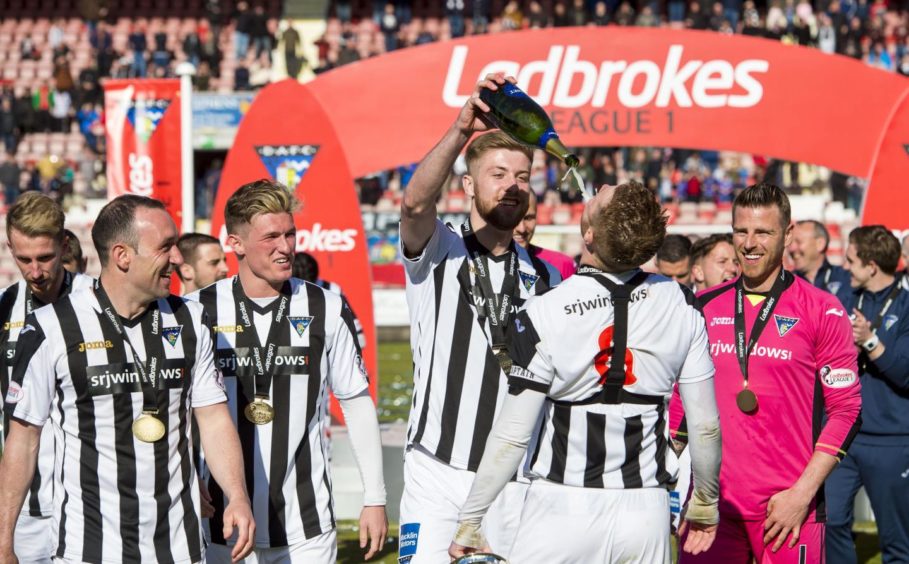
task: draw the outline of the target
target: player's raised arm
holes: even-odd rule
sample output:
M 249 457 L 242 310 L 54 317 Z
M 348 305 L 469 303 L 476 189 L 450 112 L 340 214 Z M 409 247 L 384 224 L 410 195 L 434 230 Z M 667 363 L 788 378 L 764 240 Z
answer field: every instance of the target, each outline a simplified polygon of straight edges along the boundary
M 436 216 L 436 203 L 446 180 L 456 159 L 474 133 L 487 130 L 487 126 L 480 116 L 490 108 L 479 97 L 480 88 L 496 89 L 505 82 L 504 75 L 500 74 L 489 75 L 477 85 L 471 96 L 460 111 L 456 120 L 436 145 L 422 160 L 415 171 L 404 193 L 401 208 L 401 237 L 406 254 L 412 257 L 420 254 L 433 234 Z

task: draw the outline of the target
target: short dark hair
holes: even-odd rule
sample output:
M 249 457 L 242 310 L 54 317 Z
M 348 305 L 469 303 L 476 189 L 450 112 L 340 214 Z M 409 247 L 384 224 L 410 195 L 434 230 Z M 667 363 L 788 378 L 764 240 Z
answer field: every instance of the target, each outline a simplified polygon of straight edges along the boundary
M 315 258 L 311 255 L 305 252 L 297 252 L 294 258 L 292 272 L 293 277 L 301 279 L 310 282 L 316 282 L 319 277 L 319 265 Z
M 816 238 L 822 238 L 824 241 L 824 246 L 822 252 L 826 252 L 828 248 L 830 240 L 829 232 L 824 224 L 815 220 L 802 220 L 795 223 L 799 226 L 810 225 L 814 228 L 814 234 Z
M 849 235 L 849 243 L 856 247 L 856 255 L 865 264 L 873 261 L 885 274 L 892 275 L 896 272 L 901 253 L 901 249 L 899 241 L 895 235 L 883 225 L 872 225 L 855 228 Z
M 61 259 L 63 263 L 74 262 L 79 268 L 83 265 L 84 257 L 80 240 L 78 238 L 75 233 L 68 229 L 64 229 L 64 239 L 67 244 L 64 248 L 64 251 Z
M 91 231 L 92 240 L 97 252 L 102 269 L 106 266 L 109 259 L 109 250 L 117 243 L 123 243 L 135 249 L 138 247 L 138 237 L 134 224 L 136 210 L 140 208 L 166 210 L 163 203 L 148 197 L 131 194 L 126 194 L 117 197 L 104 206 L 96 219 Z
M 754 208 L 777 207 L 780 211 L 782 228 L 785 229 L 789 226 L 791 219 L 791 206 L 788 197 L 781 188 L 773 184 L 762 182 L 748 187 L 744 190 L 734 199 L 732 212 L 734 219 L 737 208 L 742 207 Z
M 692 244 L 691 240 L 686 236 L 677 234 L 669 234 L 665 236 L 663 243 L 657 252 L 656 257 L 658 261 L 664 261 L 672 263 L 676 263 L 690 258 L 691 254 Z
M 185 261 L 190 263 L 195 262 L 197 250 L 200 246 L 207 244 L 214 244 L 221 245 L 220 241 L 216 238 L 210 235 L 202 233 L 186 233 L 180 236 L 177 242 L 177 245 Z
M 202 233 L 197 233 L 193 232 L 184 234 L 179 237 L 177 242 L 177 246 L 183 258 L 185 263 L 192 265 L 195 261 L 197 257 L 198 248 L 203 245 L 208 244 L 215 244 L 221 247 L 220 241 L 216 238 L 210 235 Z M 181 270 L 177 269 L 178 278 L 184 280 Z
M 731 234 L 714 234 L 696 241 L 692 246 L 691 255 L 692 264 L 700 260 L 710 254 L 717 245 L 724 242 L 733 245 L 733 240 Z
M 661 246 L 665 237 L 668 218 L 652 192 L 637 181 L 630 181 L 617 187 L 609 204 L 599 213 L 589 220 L 594 231 L 593 251 L 602 262 L 609 267 L 630 269 L 640 266 L 652 258 Z

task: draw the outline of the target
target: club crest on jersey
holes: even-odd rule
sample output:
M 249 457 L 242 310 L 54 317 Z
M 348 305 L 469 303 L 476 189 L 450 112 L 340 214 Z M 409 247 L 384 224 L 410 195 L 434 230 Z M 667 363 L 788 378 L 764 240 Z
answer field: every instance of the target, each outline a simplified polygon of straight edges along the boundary
M 888 314 L 884 319 L 883 324 L 885 330 L 890 330 L 893 325 L 897 323 L 899 319 L 896 315 L 892 314 Z
M 841 282 L 836 281 L 826 284 L 828 292 L 835 295 L 836 294 L 840 291 L 841 287 Z
M 274 180 L 286 186 L 290 191 L 295 191 L 303 177 L 310 167 L 315 156 L 319 149 L 319 145 L 261 145 L 254 147 L 262 162 Z
M 784 336 L 799 322 L 799 318 L 787 317 L 779 315 L 774 314 L 774 317 L 780 338 Z
M 519 276 L 522 283 L 525 289 L 529 292 L 540 277 L 538 275 L 526 273 L 522 271 L 519 271 Z
M 5 399 L 6 403 L 13 404 L 19 402 L 22 397 L 22 388 L 18 383 L 14 381 L 10 381 L 8 391 Z
M 167 110 L 172 100 L 164 99 L 142 99 L 140 98 L 133 101 L 127 110 L 127 118 L 139 138 L 145 143 L 147 143 L 155 131 Z
M 290 317 L 289 315 L 288 319 L 291 325 L 297 332 L 298 336 L 302 337 L 304 333 L 313 320 L 313 316 Z
M 176 347 L 177 340 L 179 339 L 182 329 L 182 325 L 175 327 L 165 327 L 162 332 L 163 336 L 166 340 L 172 347 Z

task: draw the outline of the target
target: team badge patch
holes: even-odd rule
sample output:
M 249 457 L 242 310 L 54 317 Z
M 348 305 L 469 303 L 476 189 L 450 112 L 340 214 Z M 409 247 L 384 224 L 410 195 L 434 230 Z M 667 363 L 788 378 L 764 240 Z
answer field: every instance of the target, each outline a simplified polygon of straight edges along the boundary
M 291 325 L 297 332 L 298 336 L 302 337 L 304 333 L 310 324 L 313 318 L 312 316 L 303 316 L 299 317 L 287 317 Z
M 519 276 L 523 285 L 525 289 L 529 292 L 539 278 L 539 276 L 534 274 L 529 274 L 519 270 Z
M 893 325 L 897 323 L 899 319 L 897 315 L 889 314 L 884 318 L 883 325 L 886 330 L 890 330 Z
M 783 316 L 774 314 L 774 317 L 780 338 L 784 336 L 797 324 L 799 320 L 798 318 L 788 317 Z
M 406 523 L 401 526 L 399 540 L 399 555 L 398 560 L 399 564 L 409 564 L 416 554 L 420 527 L 420 523 Z
M 5 399 L 6 403 L 13 404 L 19 402 L 22 397 L 22 388 L 18 383 L 14 381 L 10 381 L 8 391 Z
M 179 339 L 182 329 L 182 325 L 175 327 L 165 327 L 162 332 L 163 335 L 166 340 L 172 347 L 176 347 L 177 340 Z
M 840 291 L 841 287 L 841 283 L 836 281 L 835 282 L 831 282 L 827 284 L 827 288 L 828 292 L 835 295 L 836 294 Z
M 295 191 L 303 177 L 310 167 L 319 147 L 318 145 L 265 145 L 254 147 L 261 161 L 275 181 L 284 185 L 292 191 Z

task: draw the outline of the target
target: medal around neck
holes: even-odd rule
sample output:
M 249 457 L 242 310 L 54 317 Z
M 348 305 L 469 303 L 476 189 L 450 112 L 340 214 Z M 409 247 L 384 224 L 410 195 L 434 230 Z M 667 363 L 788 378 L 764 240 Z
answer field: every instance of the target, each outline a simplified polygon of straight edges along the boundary
M 151 443 L 155 442 L 163 438 L 165 434 L 165 426 L 163 422 L 155 416 L 155 413 L 148 412 L 144 412 L 132 423 L 132 431 L 135 437 L 142 442 Z
M 736 397 L 736 402 L 739 408 L 743 413 L 750 414 L 756 410 L 758 406 L 758 400 L 756 394 L 748 388 L 745 388 L 738 393 Z
M 493 351 L 498 362 L 501 368 L 507 377 L 510 372 L 511 367 L 513 363 L 505 346 L 500 348 L 494 348 Z
M 257 425 L 263 425 L 271 423 L 274 418 L 274 408 L 266 399 L 257 397 L 245 407 L 244 412 L 246 418 L 251 422 Z

